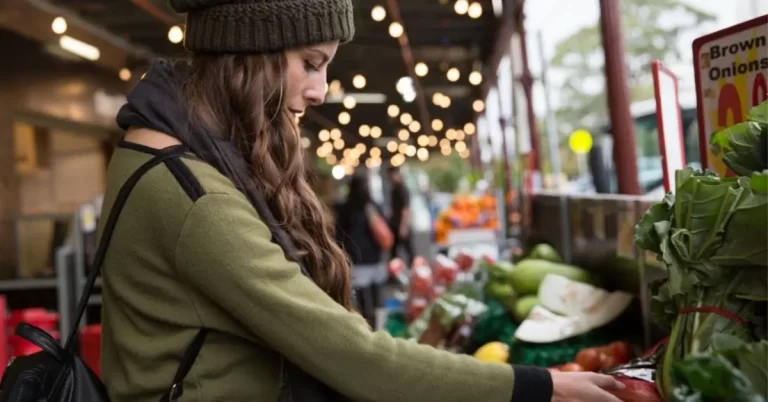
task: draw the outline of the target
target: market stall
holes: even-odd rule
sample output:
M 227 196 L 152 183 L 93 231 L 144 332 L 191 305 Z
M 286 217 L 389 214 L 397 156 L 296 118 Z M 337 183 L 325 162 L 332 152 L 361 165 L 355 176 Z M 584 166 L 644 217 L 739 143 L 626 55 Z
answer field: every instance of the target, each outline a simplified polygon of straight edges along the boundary
M 418 260 L 409 271 L 399 260 L 390 265 L 390 271 L 398 277 L 403 287 L 398 300 L 387 305 L 391 309 L 386 328 L 391 334 L 458 353 L 471 354 L 481 360 L 512 364 L 529 364 L 564 371 L 597 371 L 613 375 L 628 386 L 616 395 L 623 401 L 765 401 L 768 396 L 768 249 L 768 98 L 764 88 L 765 68 L 747 72 L 752 86 L 737 86 L 731 77 L 717 86 L 731 89 L 731 101 L 699 111 L 702 120 L 708 113 L 719 116 L 717 122 L 709 121 L 710 132 L 702 133 L 701 152 L 706 156 L 704 166 L 716 173 L 674 166 L 674 160 L 665 157 L 665 179 L 669 193 L 661 200 L 638 196 L 598 196 L 568 195 L 563 203 L 558 196 L 527 194 L 532 204 L 532 219 L 522 236 L 523 252 L 503 259 L 498 251 L 474 252 L 446 249 L 432 261 Z M 698 55 L 706 45 L 738 36 L 738 29 L 768 25 L 768 15 L 698 39 L 693 45 Z M 453 233 L 461 233 L 461 199 L 442 214 L 439 240 L 449 244 Z M 677 127 L 659 115 L 660 136 L 675 136 Z M 569 229 L 560 232 L 557 209 L 565 206 Z M 713 62 L 702 67 L 697 60 L 697 75 L 722 66 Z M 569 257 L 564 262 L 556 249 L 568 245 Z M 700 99 L 708 91 L 698 78 Z M 734 109 L 735 99 L 752 110 Z M 663 137 L 668 152 L 676 152 Z M 673 109 L 657 100 L 666 112 Z

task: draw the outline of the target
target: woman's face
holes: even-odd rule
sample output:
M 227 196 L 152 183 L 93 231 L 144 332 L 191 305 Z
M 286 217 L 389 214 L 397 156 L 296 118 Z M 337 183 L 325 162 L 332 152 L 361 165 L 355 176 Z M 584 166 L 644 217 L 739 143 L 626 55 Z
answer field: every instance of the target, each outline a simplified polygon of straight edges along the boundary
M 289 110 L 296 115 L 302 114 L 308 106 L 316 106 L 322 104 L 325 98 L 327 81 L 327 67 L 335 55 L 338 47 L 338 41 L 334 41 L 286 51 L 287 66 L 286 73 L 287 84 L 286 93 L 286 104 Z

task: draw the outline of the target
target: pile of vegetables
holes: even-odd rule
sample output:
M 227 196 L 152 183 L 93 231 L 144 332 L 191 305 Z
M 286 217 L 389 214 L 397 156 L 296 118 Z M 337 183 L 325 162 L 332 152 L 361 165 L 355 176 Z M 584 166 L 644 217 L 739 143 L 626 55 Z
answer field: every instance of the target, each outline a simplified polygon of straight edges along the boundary
M 659 394 L 667 401 L 765 401 L 768 394 L 768 352 L 766 308 L 768 293 L 768 101 L 750 110 L 747 121 L 713 135 L 710 144 L 714 153 L 722 155 L 725 163 L 736 176 L 724 178 L 687 168 L 676 172 L 676 191 L 667 195 L 663 201 L 651 207 L 636 226 L 635 243 L 639 248 L 655 252 L 667 271 L 667 277 L 652 283 L 652 312 L 659 323 L 669 326 L 671 333 L 657 364 L 655 380 Z
M 559 275 L 578 282 L 590 283 L 593 279 L 588 272 L 578 267 L 563 263 L 561 257 L 552 246 L 543 243 L 533 247 L 528 255 L 516 264 L 502 261 L 492 264 L 485 264 L 484 268 L 488 271 L 488 279 L 484 288 L 486 297 L 497 301 L 504 305 L 514 316 L 519 323 L 527 318 L 532 309 L 539 304 L 538 291 L 545 277 L 550 274 Z
M 454 197 L 450 206 L 441 212 L 436 219 L 434 224 L 435 238 L 436 243 L 441 244 L 446 242 L 448 234 L 451 230 L 476 228 L 495 229 L 499 229 L 499 223 L 497 217 L 497 202 L 495 197 L 490 194 L 483 194 L 477 197 L 463 194 L 457 194 Z

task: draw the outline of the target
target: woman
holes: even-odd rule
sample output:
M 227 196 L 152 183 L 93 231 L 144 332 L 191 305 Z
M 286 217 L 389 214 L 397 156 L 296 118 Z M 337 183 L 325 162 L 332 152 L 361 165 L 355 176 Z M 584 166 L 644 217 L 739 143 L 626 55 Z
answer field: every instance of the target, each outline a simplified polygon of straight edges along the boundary
M 375 326 L 375 309 L 379 295 L 379 277 L 383 281 L 386 276 L 379 274 L 386 273 L 382 258 L 382 247 L 377 242 L 371 227 L 371 213 L 377 213 L 381 217 L 381 211 L 374 203 L 371 197 L 367 174 L 357 173 L 349 181 L 347 199 L 336 207 L 336 235 L 340 244 L 349 256 L 351 264 L 354 292 L 356 294 L 360 313 L 366 318 L 371 325 Z
M 305 180 L 302 146 L 293 120 L 308 107 L 320 104 L 324 99 L 327 67 L 339 45 L 354 36 L 351 0 L 171 0 L 176 11 L 187 13 L 186 47 L 194 53 L 188 69 L 157 62 L 131 93 L 117 120 L 127 132 L 110 163 L 104 212 L 108 214 L 126 178 L 157 155 L 165 160 L 144 174 L 127 199 L 107 252 L 103 277 L 102 374 L 114 401 L 155 402 L 166 392 L 187 347 L 203 327 L 208 335 L 184 382 L 168 396 L 185 401 L 275 401 L 278 397 L 299 402 L 339 400 L 341 394 L 353 400 L 417 402 L 488 401 L 619 401 L 602 389 L 619 386 L 614 379 L 596 374 L 551 374 L 543 369 L 484 363 L 371 331 L 364 319 L 351 310 L 348 258 L 334 240 L 333 225 Z M 177 157 L 181 145 L 191 153 Z
M 382 262 L 382 249 L 375 239 L 371 229 L 368 212 L 372 208 L 381 215 L 380 211 L 371 198 L 367 175 L 357 174 L 350 179 L 347 199 L 337 207 L 336 216 L 336 234 L 342 246 L 349 256 L 353 266 L 378 264 Z

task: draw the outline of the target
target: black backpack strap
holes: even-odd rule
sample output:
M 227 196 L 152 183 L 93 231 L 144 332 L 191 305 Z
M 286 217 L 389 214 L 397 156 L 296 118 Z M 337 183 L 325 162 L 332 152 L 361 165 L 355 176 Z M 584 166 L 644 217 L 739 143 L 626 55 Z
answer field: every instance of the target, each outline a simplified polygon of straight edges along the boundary
M 185 154 L 188 150 L 182 145 L 166 148 L 142 165 L 130 176 L 119 190 L 104 227 L 101 237 L 85 287 L 79 301 L 71 332 L 64 347 L 66 351 L 71 351 L 78 328 L 84 314 L 89 299 L 92 294 L 96 279 L 100 276 L 107 250 L 113 235 L 119 216 L 127 201 L 131 192 L 142 177 L 153 168 L 169 159 L 179 157 Z M 181 360 L 173 381 L 171 389 L 166 395 L 164 401 L 174 401 L 180 397 L 183 391 L 181 384 L 193 365 L 204 343 L 208 330 L 203 327 L 197 334 L 186 350 Z
M 95 254 L 92 266 L 92 271 L 89 273 L 84 290 L 80 297 L 72 326 L 64 348 L 71 352 L 78 329 L 83 316 L 92 293 L 96 280 L 100 275 L 107 249 L 111 240 L 119 216 L 126 203 L 131 192 L 135 186 L 144 175 L 153 168 L 166 160 L 183 155 L 187 149 L 180 145 L 167 148 L 163 150 L 141 166 L 128 178 L 120 189 L 113 204 L 102 232 L 100 241 Z
M 163 396 L 160 401 L 163 402 L 170 402 L 177 401 L 183 394 L 183 382 L 191 369 L 205 341 L 208 331 L 206 328 L 202 328 L 197 334 L 186 350 L 181 360 L 178 368 L 174 376 L 173 383 L 168 391 Z

